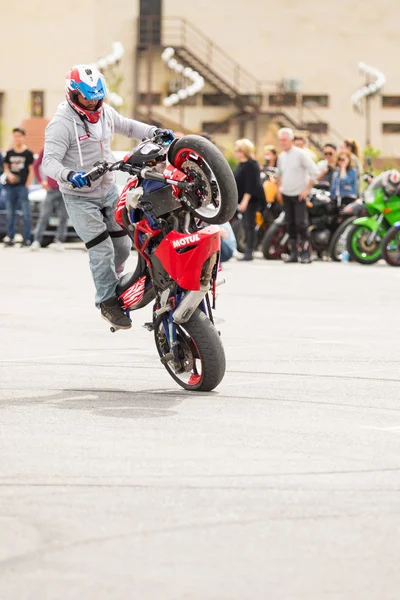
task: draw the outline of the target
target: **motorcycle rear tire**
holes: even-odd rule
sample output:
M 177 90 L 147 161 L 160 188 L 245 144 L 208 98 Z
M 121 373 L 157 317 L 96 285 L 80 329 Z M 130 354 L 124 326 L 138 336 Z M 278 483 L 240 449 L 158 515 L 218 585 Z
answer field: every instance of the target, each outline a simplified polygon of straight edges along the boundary
M 198 218 L 210 224 L 222 224 L 231 220 L 237 210 L 238 200 L 238 194 L 236 182 L 232 171 L 224 156 L 212 142 L 198 135 L 185 135 L 173 144 L 168 157 L 171 163 L 179 169 L 184 161 L 184 150 L 192 151 L 203 159 L 213 173 L 219 189 L 220 199 L 220 203 L 216 214 L 212 216 L 205 216 L 205 211 L 201 209 L 192 209 L 192 213 Z
M 192 384 L 182 381 L 168 362 L 163 365 L 174 380 L 182 387 L 187 390 L 194 391 L 209 392 L 219 385 L 224 376 L 226 368 L 226 362 L 224 350 L 219 333 L 204 312 L 197 308 L 193 315 L 186 324 L 177 326 L 178 332 L 181 327 L 190 337 L 198 354 L 198 358 L 201 362 L 201 375 L 198 380 Z M 155 341 L 160 357 L 164 357 L 164 352 L 158 340 L 158 331 L 156 328 L 155 333 Z
M 265 259 L 270 260 L 279 260 L 282 254 L 289 251 L 288 250 L 287 244 L 283 247 L 281 252 L 278 254 L 272 253 L 270 248 L 275 236 L 278 236 L 277 239 L 279 242 L 286 233 L 286 226 L 282 224 L 273 223 L 268 229 L 265 234 L 261 244 L 261 249 Z M 279 230 L 282 229 L 282 236 L 279 235 Z

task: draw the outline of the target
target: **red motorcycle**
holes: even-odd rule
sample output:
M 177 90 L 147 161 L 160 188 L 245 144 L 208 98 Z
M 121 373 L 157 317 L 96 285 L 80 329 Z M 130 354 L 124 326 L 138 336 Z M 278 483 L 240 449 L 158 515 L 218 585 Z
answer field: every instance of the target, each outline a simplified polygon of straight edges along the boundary
M 143 141 L 121 161 L 111 164 L 101 161 L 86 175 L 93 182 L 108 171 L 121 170 L 131 175 L 118 201 L 115 212 L 116 222 L 126 230 L 138 252 L 139 257 L 135 272 L 122 276 L 117 287 L 117 293 L 121 305 L 128 315 L 154 301 L 153 320 L 143 326 L 154 333 L 156 346 L 162 363 L 175 381 L 187 390 L 210 391 L 220 383 L 225 373 L 225 356 L 219 333 L 214 325 L 213 314 L 216 298 L 217 281 L 220 245 L 219 224 L 229 221 L 235 213 L 238 201 L 236 184 L 231 169 L 223 156 L 213 144 L 200 136 L 188 135 L 167 144 L 161 137 Z

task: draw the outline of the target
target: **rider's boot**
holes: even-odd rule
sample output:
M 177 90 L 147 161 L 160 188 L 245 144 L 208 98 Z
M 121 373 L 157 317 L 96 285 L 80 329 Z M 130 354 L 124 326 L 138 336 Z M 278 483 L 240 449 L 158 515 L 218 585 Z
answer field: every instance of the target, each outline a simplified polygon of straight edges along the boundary
M 113 326 L 119 329 L 129 329 L 132 325 L 130 320 L 125 313 L 121 307 L 116 296 L 113 296 L 100 304 L 101 316 Z
M 284 260 L 285 263 L 297 263 L 298 261 L 298 257 L 297 244 L 296 240 L 291 240 L 289 244 L 290 251 L 290 255 L 285 259 Z

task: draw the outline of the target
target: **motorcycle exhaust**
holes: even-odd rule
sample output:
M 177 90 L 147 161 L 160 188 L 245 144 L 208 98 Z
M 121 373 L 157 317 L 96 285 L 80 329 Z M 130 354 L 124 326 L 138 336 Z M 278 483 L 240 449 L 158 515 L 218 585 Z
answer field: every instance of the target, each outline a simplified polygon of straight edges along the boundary
M 201 290 L 199 291 L 189 291 L 182 300 L 177 308 L 174 312 L 173 319 L 175 323 L 180 324 L 186 323 L 191 317 L 208 291 Z

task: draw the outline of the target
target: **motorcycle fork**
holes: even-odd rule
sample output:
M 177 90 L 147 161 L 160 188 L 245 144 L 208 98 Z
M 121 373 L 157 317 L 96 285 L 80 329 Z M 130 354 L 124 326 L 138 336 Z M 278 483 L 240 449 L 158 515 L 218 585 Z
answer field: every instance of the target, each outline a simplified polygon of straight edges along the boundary
M 164 355 L 164 359 L 168 361 L 171 357 L 176 364 L 180 363 L 179 362 L 177 334 L 176 324 L 174 324 L 172 310 L 168 314 L 162 317 L 162 321 L 167 341 L 170 351 L 168 354 Z
M 375 231 L 371 232 L 367 238 L 367 245 L 371 245 L 375 240 L 375 238 L 378 234 L 379 228 L 382 223 L 384 219 L 384 215 L 382 214 L 380 214 L 377 220 L 378 226 L 378 227 Z
M 210 301 L 209 293 L 208 292 L 201 302 L 199 306 L 203 313 L 208 317 L 210 321 L 214 324 L 214 320 L 212 311 L 212 307 Z

